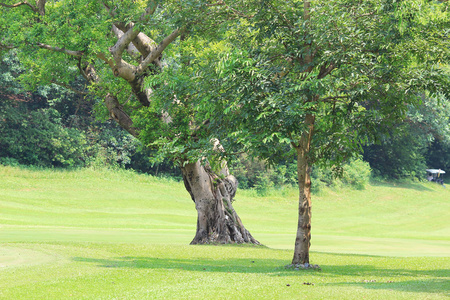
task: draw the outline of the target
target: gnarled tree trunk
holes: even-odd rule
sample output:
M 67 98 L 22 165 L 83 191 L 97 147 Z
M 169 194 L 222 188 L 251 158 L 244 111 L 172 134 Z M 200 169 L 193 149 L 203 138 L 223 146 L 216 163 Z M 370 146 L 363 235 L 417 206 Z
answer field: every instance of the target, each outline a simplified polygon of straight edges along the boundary
M 185 186 L 195 204 L 197 212 L 197 226 L 196 235 L 190 244 L 231 243 L 244 243 L 261 244 L 247 231 L 232 205 L 233 199 L 235 195 L 237 187 L 237 181 L 235 177 L 229 174 L 226 166 L 221 172 L 221 176 L 214 174 L 208 165 L 202 165 L 199 160 L 195 163 L 189 163 L 182 167 L 182 172 Z

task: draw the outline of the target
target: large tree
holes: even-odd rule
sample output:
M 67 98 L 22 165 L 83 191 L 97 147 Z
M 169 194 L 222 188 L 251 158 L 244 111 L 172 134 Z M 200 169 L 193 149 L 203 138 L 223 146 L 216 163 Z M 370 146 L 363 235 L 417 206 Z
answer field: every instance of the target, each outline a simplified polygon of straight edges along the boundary
M 311 234 L 311 166 L 320 163 L 339 170 L 340 164 L 359 151 L 362 145 L 392 131 L 392 125 L 405 118 L 409 105 L 419 105 L 424 91 L 430 94 L 442 93 L 448 95 L 449 81 L 448 68 L 449 48 L 448 31 L 449 25 L 448 4 L 434 1 L 358 1 L 346 0 L 324 1 L 273 0 L 269 1 L 249 1 L 256 12 L 251 14 L 242 8 L 240 22 L 230 30 L 227 52 L 215 66 L 208 63 L 196 77 L 209 84 L 198 101 L 211 109 L 211 114 L 224 113 L 223 117 L 212 120 L 212 126 L 228 154 L 239 148 L 258 156 L 274 161 L 283 156 L 284 144 L 290 144 L 297 161 L 299 192 L 298 227 L 292 264 L 309 267 L 309 253 Z M 215 85 L 216 93 L 210 93 Z
M 220 168 L 212 169 L 201 151 L 192 151 L 190 142 L 195 142 L 207 124 L 207 119 L 199 121 L 195 114 L 188 114 L 196 108 L 178 109 L 175 115 L 159 109 L 158 105 L 153 103 L 152 96 L 156 87 L 149 88 L 144 85 L 145 81 L 160 73 L 167 64 L 189 65 L 189 59 L 180 54 L 170 61 L 165 61 L 163 55 L 170 45 L 200 31 L 204 31 L 233 17 L 235 12 L 223 2 L 197 1 L 99 1 L 77 0 L 48 1 L 42 0 L 17 2 L 4 0 L 0 2 L 0 50 L 16 49 L 22 63 L 27 70 L 20 78 L 32 88 L 38 84 L 54 83 L 67 87 L 80 75 L 84 78 L 88 92 L 103 100 L 108 115 L 132 135 L 140 139 L 147 145 L 154 148 L 169 148 L 170 157 L 182 170 L 185 186 L 195 204 L 198 214 L 197 231 L 192 243 L 258 243 L 246 229 L 233 208 L 232 203 L 237 187 L 237 181 L 228 171 L 225 162 L 220 163 Z M 220 144 L 212 142 L 208 145 L 220 152 Z M 167 102 L 177 102 L 176 95 L 171 94 Z M 161 85 L 171 84 L 164 81 Z

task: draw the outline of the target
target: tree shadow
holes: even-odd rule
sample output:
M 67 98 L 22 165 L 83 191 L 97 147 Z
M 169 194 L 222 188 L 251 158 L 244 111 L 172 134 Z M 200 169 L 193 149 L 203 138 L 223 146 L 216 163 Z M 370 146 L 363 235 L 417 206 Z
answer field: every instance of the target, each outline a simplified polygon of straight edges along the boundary
M 345 283 L 339 285 L 352 286 L 357 286 L 362 287 L 368 289 L 381 289 L 401 291 L 407 292 L 424 293 L 431 293 L 448 294 L 450 289 L 448 279 L 424 279 L 420 280 L 416 280 L 402 281 L 396 282 L 395 280 L 388 282 L 371 282 L 351 283 Z
M 321 265 L 321 271 L 311 269 L 297 271 L 285 268 L 287 261 L 278 259 L 254 259 L 249 258 L 215 259 L 198 258 L 186 259 L 172 259 L 152 257 L 137 257 L 125 256 L 109 259 L 76 257 L 72 260 L 79 262 L 96 264 L 103 268 L 135 268 L 177 270 L 196 272 L 253 273 L 261 273 L 270 276 L 295 276 L 301 281 L 316 282 L 316 286 L 356 286 L 369 289 L 383 289 L 410 292 L 437 293 L 447 293 L 450 289 L 450 269 L 416 270 L 401 268 L 385 268 L 381 266 L 363 264 L 359 265 Z M 324 282 L 324 278 L 342 278 L 341 282 Z M 412 279 L 404 281 L 405 277 Z M 342 254 L 334 254 L 339 256 Z
M 284 260 L 264 259 L 210 259 L 204 258 L 200 259 L 196 258 L 188 259 L 173 259 L 149 257 L 135 257 L 125 256 L 112 259 L 105 259 L 74 257 L 73 260 L 79 262 L 94 263 L 103 268 L 137 268 L 160 269 L 176 269 L 188 271 L 217 272 L 250 273 L 270 273 L 285 270 L 283 266 L 288 262 Z

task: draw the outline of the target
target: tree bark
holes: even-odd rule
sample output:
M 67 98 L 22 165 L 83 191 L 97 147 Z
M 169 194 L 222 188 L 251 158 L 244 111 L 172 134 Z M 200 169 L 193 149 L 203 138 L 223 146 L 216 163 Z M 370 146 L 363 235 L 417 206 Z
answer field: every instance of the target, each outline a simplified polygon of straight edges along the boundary
M 311 169 L 310 162 L 308 156 L 314 129 L 314 125 L 315 117 L 309 113 L 305 118 L 305 125 L 307 126 L 308 130 L 302 134 L 299 144 L 295 146 L 297 154 L 297 166 L 299 190 L 299 212 L 297 233 L 295 243 L 295 247 L 292 265 L 301 264 L 308 268 L 309 264 L 309 253 L 311 234 L 311 177 L 310 179 Z
M 249 231 L 245 228 L 233 207 L 232 202 L 236 192 L 238 183 L 235 177 L 229 174 L 227 169 L 221 172 L 222 176 L 220 177 L 215 174 L 208 165 L 202 165 L 199 160 L 195 163 L 189 163 L 181 168 L 186 189 L 189 192 L 197 210 L 197 224 L 196 235 L 190 244 L 214 244 L 243 243 L 260 244 L 257 240 L 253 238 Z

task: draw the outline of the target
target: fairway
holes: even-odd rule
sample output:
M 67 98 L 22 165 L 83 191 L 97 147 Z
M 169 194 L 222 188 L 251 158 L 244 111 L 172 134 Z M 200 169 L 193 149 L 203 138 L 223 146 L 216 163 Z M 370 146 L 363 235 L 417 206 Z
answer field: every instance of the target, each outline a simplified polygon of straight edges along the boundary
M 272 190 L 266 197 L 257 197 L 253 191 L 238 191 L 235 207 L 249 231 L 266 247 L 235 246 L 188 246 L 195 233 L 196 210 L 182 183 L 121 170 L 114 171 L 85 169 L 75 171 L 31 170 L 0 166 L 0 299 L 230 299 L 415 299 L 444 299 L 449 296 L 450 216 L 450 190 L 432 183 L 372 184 L 362 191 L 345 189 L 324 191 L 319 195 L 313 195 L 313 208 L 311 262 L 321 266 L 321 271 L 294 271 L 283 268 L 291 261 L 297 220 L 297 202 L 295 189 Z

